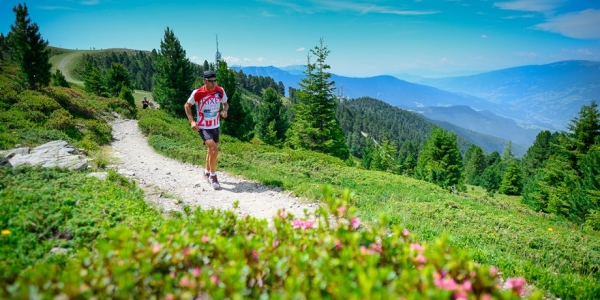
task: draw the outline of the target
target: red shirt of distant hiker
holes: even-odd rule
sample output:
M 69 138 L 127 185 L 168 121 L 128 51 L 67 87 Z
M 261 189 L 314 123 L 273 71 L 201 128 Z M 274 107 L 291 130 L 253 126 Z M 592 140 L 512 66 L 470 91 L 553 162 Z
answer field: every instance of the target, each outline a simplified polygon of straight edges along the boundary
M 224 90 L 222 87 L 214 85 L 212 90 L 208 90 L 206 84 L 195 90 L 194 90 L 187 101 L 190 105 L 196 104 L 197 126 L 200 129 L 209 129 L 218 128 L 220 125 L 220 114 L 219 114 L 221 103 L 226 103 L 228 99 Z

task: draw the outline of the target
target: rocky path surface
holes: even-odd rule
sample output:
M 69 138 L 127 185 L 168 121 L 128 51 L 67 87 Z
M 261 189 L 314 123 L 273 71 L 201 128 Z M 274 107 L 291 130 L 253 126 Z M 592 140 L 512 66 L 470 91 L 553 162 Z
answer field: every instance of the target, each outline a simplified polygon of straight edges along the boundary
M 316 207 L 316 203 L 310 203 L 303 199 L 291 196 L 289 192 L 283 193 L 278 189 L 273 189 L 255 182 L 247 180 L 239 176 L 234 176 L 217 170 L 218 179 L 222 186 L 222 190 L 214 190 L 202 176 L 203 166 L 199 166 L 183 163 L 156 153 L 148 144 L 138 127 L 137 120 L 128 120 L 118 119 L 112 123 L 114 140 L 111 144 L 112 154 L 115 159 L 116 163 L 110 166 L 122 174 L 136 180 L 140 187 L 146 191 L 146 198 L 167 211 L 181 211 L 184 205 L 234 210 L 241 216 L 248 215 L 259 218 L 265 218 L 269 219 L 276 214 L 279 209 L 283 209 L 297 216 L 303 216 L 305 209 L 312 210 Z M 234 201 L 239 201 L 238 207 L 234 208 Z

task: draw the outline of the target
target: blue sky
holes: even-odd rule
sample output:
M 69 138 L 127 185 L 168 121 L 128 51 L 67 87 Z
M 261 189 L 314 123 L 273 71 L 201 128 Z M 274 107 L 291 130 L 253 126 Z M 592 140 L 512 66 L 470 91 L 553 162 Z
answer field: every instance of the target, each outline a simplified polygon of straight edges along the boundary
M 562 60 L 579 59 L 600 61 L 600 1 L 594 0 L 575 1 L 557 0 L 493 0 L 487 1 L 435 0 L 389 1 L 385 0 L 363 1 L 304 0 L 298 1 L 276 0 L 165 1 L 145 0 L 37 0 L 24 2 L 1 0 L 0 5 L 0 32 L 7 34 L 15 17 L 11 9 L 19 3 L 27 3 L 30 18 L 39 25 L 41 34 L 51 45 L 72 49 L 89 49 L 124 48 L 146 50 L 159 49 L 166 27 L 171 28 L 192 61 L 214 61 L 216 48 L 214 35 L 218 34 L 220 52 L 230 65 L 255 66 L 285 66 L 306 64 L 309 49 L 314 48 L 322 37 L 330 52 L 327 61 L 331 66 L 331 73 L 356 77 L 406 73 L 417 75 L 462 74 L 487 71 L 530 64 L 544 64 Z

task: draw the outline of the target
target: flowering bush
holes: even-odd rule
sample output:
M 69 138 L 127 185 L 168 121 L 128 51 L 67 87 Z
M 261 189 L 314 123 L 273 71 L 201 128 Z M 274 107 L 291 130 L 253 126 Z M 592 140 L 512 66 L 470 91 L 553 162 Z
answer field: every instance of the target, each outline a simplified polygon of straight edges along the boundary
M 404 229 L 386 227 L 388 222 L 384 216 L 375 224 L 365 225 L 357 218 L 355 208 L 346 206 L 350 197 L 348 191 L 336 199 L 330 190 L 326 189 L 323 196 L 327 204 L 317 209 L 315 213 L 296 217 L 281 210 L 270 225 L 266 220 L 237 216 L 233 211 L 197 210 L 179 219 L 168 220 L 160 229 L 143 228 L 133 229 L 123 227 L 110 231 L 106 240 L 99 240 L 95 251 L 83 250 L 63 268 L 47 263 L 39 264 L 22 274 L 15 284 L 7 288 L 11 297 L 20 298 L 100 298 L 110 298 L 169 299 L 240 298 L 313 299 L 327 298 L 346 299 L 423 299 L 519 299 L 524 283 L 520 278 L 506 280 L 506 289 L 501 289 L 500 279 L 496 268 L 475 264 L 468 254 L 450 247 L 447 239 L 442 238 L 431 244 L 420 244 L 411 233 Z

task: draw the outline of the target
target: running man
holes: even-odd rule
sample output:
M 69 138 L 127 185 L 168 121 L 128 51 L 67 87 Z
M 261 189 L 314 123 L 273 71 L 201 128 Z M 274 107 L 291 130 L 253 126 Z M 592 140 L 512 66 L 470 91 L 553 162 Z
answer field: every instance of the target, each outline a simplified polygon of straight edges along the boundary
M 217 85 L 217 79 L 214 71 L 210 70 L 203 73 L 203 86 L 194 90 L 191 94 L 184 106 L 187 117 L 190 123 L 191 129 L 198 132 L 204 143 L 207 147 L 207 153 L 205 167 L 204 176 L 216 191 L 221 188 L 217 178 L 216 170 L 218 151 L 219 135 L 220 117 L 226 118 L 229 106 L 227 102 L 227 97 L 223 88 Z M 196 120 L 194 120 L 191 110 L 192 105 L 196 105 Z M 222 103 L 223 109 L 220 110 Z

